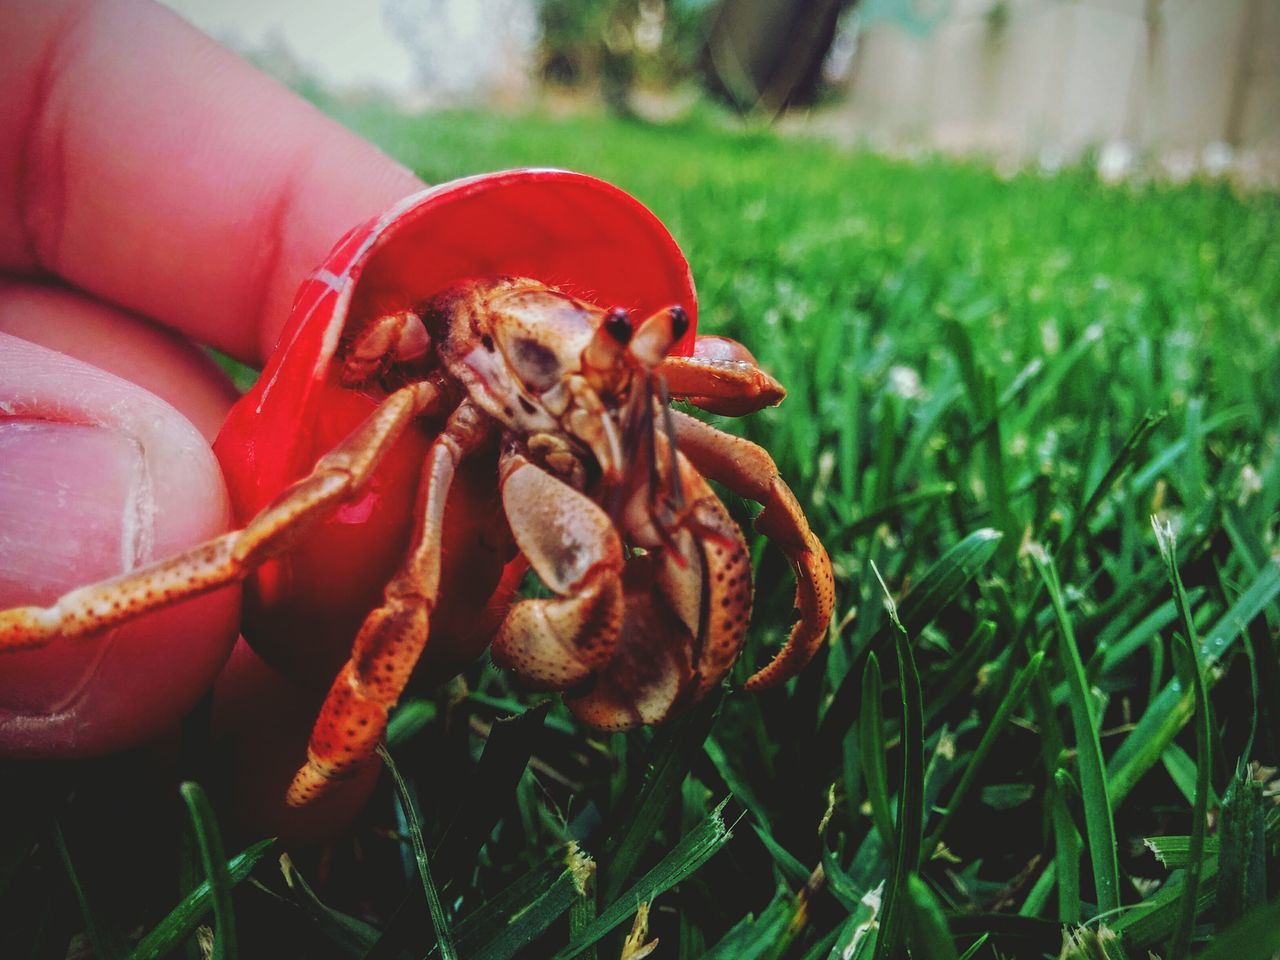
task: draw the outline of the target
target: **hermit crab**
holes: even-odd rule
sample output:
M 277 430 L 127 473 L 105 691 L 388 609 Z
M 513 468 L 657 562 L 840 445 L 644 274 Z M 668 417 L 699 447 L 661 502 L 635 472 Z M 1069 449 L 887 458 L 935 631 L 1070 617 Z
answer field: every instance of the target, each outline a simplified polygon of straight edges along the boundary
M 158 608 L 245 580 L 244 634 L 268 662 L 329 687 L 302 766 L 288 790 L 290 804 L 306 804 L 367 762 L 383 735 L 389 713 L 415 672 L 447 677 L 491 643 L 493 658 L 534 687 L 562 691 L 571 710 L 588 725 L 613 731 L 658 722 L 698 701 L 722 680 L 741 652 L 751 608 L 752 574 L 746 543 L 707 479 L 764 505 L 755 525 L 782 549 L 796 573 L 798 618 L 783 649 L 746 683 L 750 689 L 774 686 L 802 669 L 820 643 L 831 617 L 833 589 L 830 560 L 767 452 L 671 406 L 674 400 L 735 417 L 781 401 L 784 389 L 734 340 L 695 336 L 696 302 L 687 264 L 666 229 L 637 201 L 601 180 L 560 170 L 521 170 L 470 178 L 427 190 L 348 234 L 301 289 L 280 346 L 255 386 L 233 409 L 215 446 L 241 527 L 167 559 L 67 593 L 52 604 L 0 611 L 0 654 L 102 632 Z M 519 600 L 515 589 L 530 568 L 550 596 Z

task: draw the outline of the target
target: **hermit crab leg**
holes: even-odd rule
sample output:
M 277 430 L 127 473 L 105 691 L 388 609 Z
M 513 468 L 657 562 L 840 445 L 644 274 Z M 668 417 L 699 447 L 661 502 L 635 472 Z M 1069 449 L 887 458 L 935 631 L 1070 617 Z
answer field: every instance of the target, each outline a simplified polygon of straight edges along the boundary
M 622 582 L 623 557 L 620 539 L 610 516 L 592 500 L 514 451 L 507 451 L 500 461 L 500 481 L 503 504 L 515 541 L 543 583 L 558 596 L 550 599 L 523 600 L 510 610 L 491 646 L 494 661 L 510 668 L 527 681 L 549 689 L 568 689 L 611 662 L 624 615 Z
M 295 776 L 285 798 L 290 805 L 301 806 L 319 797 L 331 783 L 348 775 L 372 756 L 385 731 L 387 716 L 407 684 L 429 637 L 431 613 L 439 596 L 441 541 L 447 496 L 459 463 L 491 434 L 491 423 L 475 406 L 465 402 L 457 408 L 427 454 L 419 483 L 419 508 L 412 545 L 404 563 L 385 588 L 383 603 L 368 614 L 356 637 L 351 656 L 334 681 L 319 714 L 308 747 L 308 760 Z
M 784 648 L 765 666 L 746 681 L 747 690 L 767 689 L 783 682 L 803 669 L 820 645 L 831 618 L 834 599 L 834 583 L 831 565 L 825 549 L 812 531 L 794 494 L 782 479 L 772 458 L 764 449 L 747 440 L 724 433 L 687 414 L 673 410 L 679 449 L 704 476 L 721 483 L 740 495 L 761 503 L 764 508 L 755 521 L 755 528 L 775 542 L 791 562 L 797 579 L 796 606 L 800 614 Z
M 695 341 L 693 355 L 688 357 L 668 356 L 662 362 L 656 371 L 666 382 L 671 393 L 713 413 L 732 416 L 740 416 L 780 403 L 787 393 L 779 382 L 760 368 L 754 357 L 746 347 L 732 339 L 716 336 L 698 336 Z
M 436 384 L 424 380 L 391 393 L 348 438 L 318 461 L 310 474 L 293 484 L 243 528 L 199 544 L 177 555 L 107 580 L 72 590 L 47 607 L 29 606 L 0 611 L 0 652 L 41 647 L 60 637 L 73 639 L 115 626 L 136 616 L 242 579 L 263 562 L 291 546 L 311 527 L 360 494 L 383 457 L 415 417 L 440 405 L 444 397 Z
M 740 529 L 702 476 L 681 450 L 678 461 L 687 503 L 680 516 L 677 540 L 681 549 L 679 558 L 664 551 L 657 581 L 694 637 L 694 664 L 698 679 L 691 700 L 696 702 L 719 683 L 737 660 L 746 637 L 752 606 L 752 571 L 749 551 Z
M 661 722 L 682 705 L 697 702 L 724 677 L 738 657 L 746 635 L 751 610 L 752 578 L 749 551 L 739 528 L 699 472 L 662 435 L 657 445 L 658 462 L 663 465 L 662 485 L 669 492 L 675 486 L 683 491 L 683 504 L 655 512 L 642 482 L 637 482 L 622 520 L 628 541 L 650 552 L 629 559 L 624 574 L 627 612 L 616 655 L 589 692 L 566 702 L 582 721 L 602 729 L 621 730 Z M 668 452 L 680 479 L 667 474 Z

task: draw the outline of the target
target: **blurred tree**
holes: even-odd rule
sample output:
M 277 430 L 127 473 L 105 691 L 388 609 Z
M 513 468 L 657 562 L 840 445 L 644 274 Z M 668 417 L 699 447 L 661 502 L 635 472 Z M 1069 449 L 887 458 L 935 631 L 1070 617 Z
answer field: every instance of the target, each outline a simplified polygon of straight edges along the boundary
M 696 76 L 704 33 L 703 22 L 713 0 L 540 0 L 538 7 L 540 73 L 545 80 L 568 86 L 598 89 L 610 108 L 625 115 L 632 114 L 631 93 L 637 84 L 668 87 Z
M 787 107 L 812 103 L 820 89 L 823 62 L 832 44 L 840 15 L 855 5 L 859 0 L 721 0 L 711 21 L 703 64 L 707 84 L 711 89 L 742 111 L 761 109 L 775 115 Z

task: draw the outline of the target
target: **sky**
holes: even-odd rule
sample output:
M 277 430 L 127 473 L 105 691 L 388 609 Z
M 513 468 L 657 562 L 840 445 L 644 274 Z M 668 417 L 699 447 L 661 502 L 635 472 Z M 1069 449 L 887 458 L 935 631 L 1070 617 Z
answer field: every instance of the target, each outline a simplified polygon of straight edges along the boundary
M 410 95 L 428 88 L 433 92 L 463 96 L 502 74 L 508 76 L 533 39 L 532 0 L 162 0 L 165 4 L 215 38 L 241 50 L 256 51 L 284 45 L 306 71 L 333 88 L 380 88 L 393 94 Z

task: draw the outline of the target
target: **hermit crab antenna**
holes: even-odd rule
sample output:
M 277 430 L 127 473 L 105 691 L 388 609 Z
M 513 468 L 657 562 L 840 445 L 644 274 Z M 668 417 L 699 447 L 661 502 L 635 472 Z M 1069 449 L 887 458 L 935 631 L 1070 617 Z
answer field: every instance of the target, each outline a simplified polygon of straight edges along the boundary
M 677 443 L 677 436 L 671 408 L 671 397 L 664 377 L 659 373 L 654 373 L 651 377 L 663 414 L 663 425 L 667 440 L 669 459 L 669 473 L 672 480 L 672 489 L 673 499 L 677 509 L 683 510 L 685 504 L 683 486 L 678 464 Z

